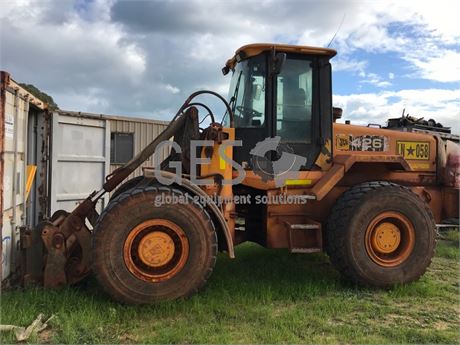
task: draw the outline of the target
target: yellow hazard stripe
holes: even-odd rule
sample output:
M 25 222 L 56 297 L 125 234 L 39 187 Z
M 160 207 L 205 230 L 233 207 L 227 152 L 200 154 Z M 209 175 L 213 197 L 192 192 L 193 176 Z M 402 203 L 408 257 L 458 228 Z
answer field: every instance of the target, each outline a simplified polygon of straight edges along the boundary
M 33 165 L 27 165 L 27 169 L 26 188 L 26 199 L 27 201 L 33 183 L 37 168 L 37 166 Z
M 225 170 L 226 166 L 226 163 L 222 156 L 219 156 L 219 169 L 221 170 Z
M 285 181 L 285 185 L 292 185 L 290 186 L 297 185 L 309 185 L 313 182 L 312 181 L 311 179 L 289 179 Z

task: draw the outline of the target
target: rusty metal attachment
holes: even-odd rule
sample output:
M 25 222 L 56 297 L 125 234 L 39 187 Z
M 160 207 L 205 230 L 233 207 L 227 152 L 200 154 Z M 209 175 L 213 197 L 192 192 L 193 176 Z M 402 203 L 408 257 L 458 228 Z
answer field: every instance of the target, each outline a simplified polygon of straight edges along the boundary
M 45 287 L 57 287 L 62 285 L 75 283 L 86 277 L 90 271 L 90 259 L 91 233 L 85 223 L 85 213 L 88 217 L 92 212 L 96 212 L 87 198 L 71 215 L 64 211 L 57 211 L 49 221 L 42 222 L 37 230 L 41 230 L 41 236 L 46 254 L 46 261 L 43 276 L 43 283 Z M 74 212 L 78 210 L 83 213 Z

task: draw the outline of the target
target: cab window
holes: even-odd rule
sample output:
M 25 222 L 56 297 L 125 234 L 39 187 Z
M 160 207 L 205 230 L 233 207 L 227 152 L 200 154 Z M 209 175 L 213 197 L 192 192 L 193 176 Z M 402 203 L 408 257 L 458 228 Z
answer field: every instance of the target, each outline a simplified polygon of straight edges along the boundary
M 277 76 L 276 81 L 276 130 L 282 141 L 288 142 L 311 143 L 312 133 L 312 70 L 311 61 L 303 59 L 302 60 L 288 57 L 285 62 L 281 71 Z
M 238 63 L 233 73 L 230 89 L 229 96 L 233 111 L 235 115 L 235 128 L 252 128 L 263 127 L 265 124 L 265 87 L 266 83 L 265 70 L 265 56 L 261 55 Z

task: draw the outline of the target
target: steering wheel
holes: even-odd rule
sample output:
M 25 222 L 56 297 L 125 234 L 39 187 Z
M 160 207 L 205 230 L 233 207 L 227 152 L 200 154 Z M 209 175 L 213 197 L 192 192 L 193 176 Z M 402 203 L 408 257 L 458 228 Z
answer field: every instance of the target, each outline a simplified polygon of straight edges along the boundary
M 248 125 L 250 121 L 253 117 L 260 116 L 263 114 L 251 108 L 244 106 L 240 105 L 235 108 L 241 113 L 243 122 L 244 122 L 244 125 Z

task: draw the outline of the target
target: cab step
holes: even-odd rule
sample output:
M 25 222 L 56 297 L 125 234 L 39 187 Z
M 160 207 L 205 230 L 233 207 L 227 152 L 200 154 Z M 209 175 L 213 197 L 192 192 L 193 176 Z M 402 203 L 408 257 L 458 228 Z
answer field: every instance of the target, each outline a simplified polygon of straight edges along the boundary
M 291 224 L 290 227 L 293 230 L 311 230 L 320 229 L 320 225 L 316 224 Z
M 289 234 L 289 246 L 291 253 L 313 253 L 322 251 L 322 234 L 321 223 L 320 223 L 308 218 L 304 218 L 301 222 L 295 222 L 285 221 L 286 226 Z
M 306 254 L 311 253 L 321 252 L 321 249 L 319 248 L 290 248 L 290 252 L 293 253 L 302 253 Z

